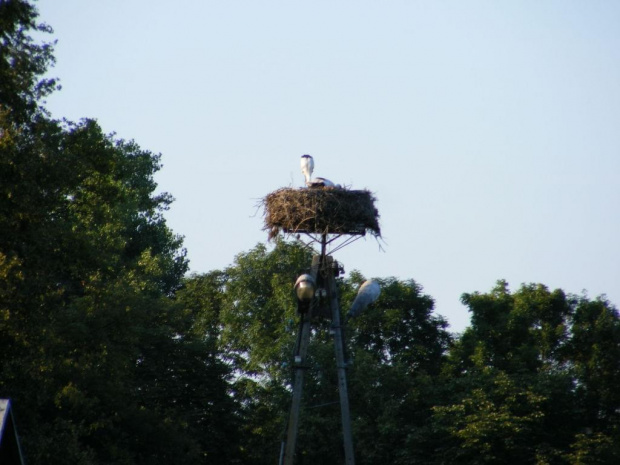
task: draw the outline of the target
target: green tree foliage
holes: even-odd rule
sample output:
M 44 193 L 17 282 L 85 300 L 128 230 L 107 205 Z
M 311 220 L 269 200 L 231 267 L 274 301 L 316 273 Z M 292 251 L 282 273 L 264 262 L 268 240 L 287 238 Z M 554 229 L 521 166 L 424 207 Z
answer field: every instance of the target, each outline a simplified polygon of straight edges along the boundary
M 352 411 L 358 414 L 354 426 L 358 464 L 385 463 L 404 464 L 427 460 L 434 447 L 434 440 L 429 433 L 428 426 L 433 406 L 439 401 L 442 390 L 437 381 L 452 339 L 447 330 L 447 322 L 441 317 L 434 315 L 434 302 L 414 280 L 401 281 L 394 278 L 378 279 L 382 290 L 378 301 L 357 319 L 351 321 L 348 330 L 350 351 L 354 363 L 350 370 L 350 388 Z M 347 286 L 354 291 L 365 278 L 353 272 Z M 354 295 L 349 291 L 343 300 L 345 308 Z
M 455 344 L 444 372 L 449 389 L 448 404 L 436 406 L 434 420 L 437 429 L 449 433 L 439 455 L 445 463 L 614 463 L 620 458 L 618 447 L 618 406 L 617 386 L 619 365 L 620 321 L 617 311 L 606 300 L 567 296 L 560 290 L 550 291 L 543 285 L 523 285 L 518 291 L 511 293 L 506 282 L 502 281 L 488 294 L 463 294 L 463 301 L 472 312 L 472 324 Z
M 218 358 L 216 340 L 194 330 L 197 324 L 195 306 L 175 297 L 188 266 L 181 239 L 168 228 L 162 215 L 172 200 L 168 194 L 155 194 L 154 173 L 160 168 L 159 156 L 141 149 L 137 144 L 103 134 L 96 121 L 64 122 L 50 120 L 38 101 L 53 88 L 53 82 L 40 77 L 52 60 L 51 46 L 38 44 L 27 34 L 50 30 L 35 23 L 36 10 L 26 1 L 0 1 L 0 280 L 0 396 L 13 398 L 27 460 L 32 464 L 167 463 L 202 463 L 207 460 L 233 463 L 233 458 L 222 440 L 234 430 L 234 405 L 227 393 L 229 368 Z
M 300 272 L 309 267 L 312 256 L 308 250 L 298 245 L 280 241 L 271 252 L 262 243 L 249 252 L 237 255 L 234 266 L 228 267 L 225 271 L 223 306 L 220 316 L 222 327 L 222 343 L 228 357 L 236 362 L 237 366 L 245 372 L 260 374 L 266 373 L 278 377 L 280 364 L 291 351 L 294 340 L 285 322 L 295 319 L 296 308 L 292 292 L 292 286 Z
M 618 313 L 607 300 L 568 296 L 560 290 L 551 291 L 541 284 L 524 285 L 513 293 L 502 280 L 490 293 L 463 294 L 463 301 L 472 313 L 472 325 L 456 338 L 448 333 L 446 321 L 434 314 L 434 303 L 414 281 L 378 278 L 383 292 L 377 302 L 346 326 L 349 389 L 357 463 L 430 463 L 453 464 L 524 463 L 557 464 L 614 463 L 618 460 L 618 404 L 617 391 L 619 359 Z M 186 287 L 196 298 L 200 331 L 217 337 L 221 352 L 236 374 L 231 393 L 237 402 L 242 434 L 237 444 L 246 464 L 272 463 L 279 451 L 277 438 L 283 438 L 291 397 L 291 352 L 298 331 L 292 284 L 311 262 L 307 249 L 298 244 L 279 242 L 270 250 L 261 245 L 239 256 L 231 267 L 187 280 Z M 306 370 L 296 463 L 333 463 L 343 461 L 338 391 L 330 321 L 318 318 L 314 323 Z M 356 272 L 338 281 L 341 310 L 345 313 L 364 277 Z
M 578 417 L 578 425 L 580 430 L 571 446 L 571 453 L 567 456 L 570 464 L 598 463 L 614 463 L 620 461 L 620 393 L 618 389 L 620 381 L 620 314 L 605 298 L 590 300 L 585 297 L 580 297 L 573 300 L 574 311 L 571 316 L 571 337 L 566 347 L 565 360 L 574 381 L 576 401 L 575 410 Z
M 157 192 L 153 176 L 160 168 L 159 157 L 132 142 L 104 134 L 95 121 L 52 121 L 40 100 L 57 87 L 56 81 L 42 77 L 53 61 L 53 44 L 36 42 L 30 35 L 51 32 L 50 27 L 37 23 L 37 10 L 26 0 L 0 0 L 0 396 L 12 398 L 28 464 L 157 464 L 240 463 L 258 465 L 275 463 L 284 434 L 291 398 L 292 354 L 299 328 L 292 283 L 311 265 L 311 252 L 299 243 L 277 242 L 272 249 L 262 245 L 239 255 L 228 268 L 185 278 L 187 262 L 181 239 L 168 228 L 163 215 L 173 198 Z M 363 464 L 474 464 L 478 463 L 599 464 L 620 463 L 620 320 L 618 312 L 606 299 L 569 296 L 537 284 L 525 285 L 513 293 L 502 280 L 488 293 L 463 294 L 462 301 L 471 311 L 471 326 L 456 338 L 448 333 L 446 320 L 434 314 L 434 302 L 414 280 L 378 279 L 383 290 L 377 302 L 345 326 L 350 400 L 357 462 Z M 343 462 L 336 369 L 330 320 L 317 318 L 314 323 L 306 370 L 297 459 L 298 464 L 329 464 Z M 355 272 L 337 281 L 343 315 L 348 309 L 364 277 Z
M 56 79 L 45 79 L 41 77 L 54 62 L 53 49 L 53 43 L 39 43 L 32 38 L 31 33 L 51 33 L 51 28 L 45 24 L 36 22 L 38 15 L 36 8 L 30 3 L 20 0 L 2 0 L 0 4 L 0 115 L 18 125 L 33 121 L 42 110 L 39 106 L 39 100 L 47 95 L 57 88 Z
M 293 286 L 297 276 L 306 271 L 311 263 L 311 253 L 301 244 L 279 241 L 271 251 L 262 245 L 237 256 L 234 264 L 225 270 L 188 278 L 186 286 L 203 306 L 202 328 L 209 334 L 218 334 L 221 350 L 235 371 L 234 395 L 240 407 L 243 432 L 239 445 L 248 464 L 273 463 L 279 452 L 279 439 L 283 438 L 291 400 L 292 354 L 298 330 L 298 321 Z M 451 340 L 445 320 L 433 314 L 433 302 L 414 281 L 380 280 L 383 290 L 380 299 L 359 318 L 351 321 L 347 329 L 350 393 L 359 463 L 409 463 L 412 457 L 423 456 L 422 448 L 432 446 L 423 433 L 438 391 L 433 381 L 438 376 Z M 343 459 L 335 357 L 330 322 L 318 318 L 313 325 L 313 333 L 309 350 L 297 455 L 298 463 L 336 463 Z M 364 277 L 354 271 L 348 279 L 338 279 L 343 314 L 351 303 Z
M 520 387 L 505 372 L 499 372 L 483 385 L 472 387 L 459 403 L 445 407 L 435 406 L 436 423 L 447 428 L 451 435 L 458 439 L 458 447 L 450 447 L 444 457 L 446 463 L 529 463 L 537 458 L 536 444 L 531 442 L 537 433 L 544 415 L 542 407 L 545 398 L 528 388 Z
M 295 331 L 296 310 L 292 286 L 300 272 L 310 266 L 311 252 L 297 244 L 280 241 L 271 251 L 262 243 L 250 251 L 237 256 L 234 264 L 222 271 L 194 277 L 202 286 L 202 294 L 208 296 L 209 304 L 204 307 L 205 321 L 218 314 L 220 350 L 234 371 L 236 378 L 233 388 L 233 394 L 240 408 L 242 432 L 238 445 L 247 463 L 270 464 L 276 460 L 291 396 L 287 389 L 291 373 L 285 366 L 290 360 L 295 340 Z

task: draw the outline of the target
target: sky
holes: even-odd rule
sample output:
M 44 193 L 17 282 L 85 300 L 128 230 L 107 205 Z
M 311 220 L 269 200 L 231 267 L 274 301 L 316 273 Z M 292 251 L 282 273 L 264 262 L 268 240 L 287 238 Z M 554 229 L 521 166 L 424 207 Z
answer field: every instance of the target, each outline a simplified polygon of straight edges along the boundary
M 102 3 L 79 0 L 38 0 L 39 19 L 54 28 L 56 65 L 48 75 L 58 77 L 63 89 L 48 97 L 46 106 L 55 118 L 95 118 L 106 132 L 162 155 L 163 167 L 155 177 L 160 190 L 171 193 L 176 199 L 165 216 L 172 231 L 183 236 L 192 272 L 201 273 L 230 266 L 237 256 L 268 240 L 260 200 L 280 187 L 302 187 L 299 157 L 307 153 L 315 158 L 315 174 L 355 189 L 368 189 L 376 195 L 383 241 L 366 236 L 334 254 L 348 272 L 357 270 L 367 277 L 414 279 L 435 301 L 435 312 L 447 318 L 452 331 L 463 331 L 471 317 L 459 298 L 464 293 L 491 291 L 497 280 L 506 279 L 514 292 L 524 283 L 537 283 L 593 298 L 603 294 L 617 307 L 620 303 L 620 2 L 612 0 L 426 1 L 212 1 L 108 0 Z

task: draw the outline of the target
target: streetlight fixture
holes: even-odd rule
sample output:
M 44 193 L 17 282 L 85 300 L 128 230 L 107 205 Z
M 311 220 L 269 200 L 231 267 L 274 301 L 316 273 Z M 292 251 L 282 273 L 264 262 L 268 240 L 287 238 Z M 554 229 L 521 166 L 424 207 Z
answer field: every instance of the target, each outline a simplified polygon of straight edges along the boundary
M 308 309 L 315 295 L 315 290 L 316 284 L 314 278 L 309 274 L 302 274 L 297 280 L 294 287 L 298 301 L 298 311 L 301 313 L 305 313 Z

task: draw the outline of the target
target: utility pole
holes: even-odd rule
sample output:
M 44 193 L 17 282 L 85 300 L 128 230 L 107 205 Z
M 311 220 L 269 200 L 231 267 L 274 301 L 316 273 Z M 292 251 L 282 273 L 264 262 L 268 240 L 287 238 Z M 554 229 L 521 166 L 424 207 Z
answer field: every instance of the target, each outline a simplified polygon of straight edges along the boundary
M 337 273 L 337 262 L 333 261 L 328 257 L 330 260 L 327 264 L 332 265 L 333 272 L 329 274 L 327 281 L 327 292 L 332 312 L 332 327 L 334 331 L 334 340 L 338 379 L 338 387 L 341 409 L 341 416 L 345 458 L 345 465 L 354 465 L 355 461 L 354 456 L 349 403 L 347 380 L 346 374 L 347 366 L 344 354 L 344 329 L 340 320 L 340 311 L 338 303 L 338 297 L 335 277 Z
M 344 270 L 332 257 L 334 253 L 369 233 L 379 240 L 381 236 L 374 194 L 367 190 L 354 190 L 327 182 L 314 182 L 310 180 L 314 165 L 313 157 L 306 154 L 301 156 L 301 168 L 306 180 L 307 188 L 281 188 L 267 195 L 262 202 L 265 208 L 265 230 L 269 230 L 269 240 L 281 233 L 285 236 L 295 235 L 299 242 L 303 233 L 311 242 L 304 244 L 311 249 L 313 243 L 320 244 L 321 253 L 313 257 L 312 271 L 298 277 L 294 287 L 299 315 L 299 327 L 294 354 L 291 407 L 286 428 L 286 436 L 281 443 L 279 465 L 294 465 L 295 454 L 301 413 L 302 394 L 308 348 L 312 332 L 311 325 L 313 319 L 325 318 L 331 322 L 330 333 L 334 342 L 344 447 L 345 465 L 355 465 L 346 371 L 344 326 L 349 319 L 355 317 L 379 297 L 380 287 L 376 281 L 368 280 L 361 285 L 343 324 L 341 319 L 336 279 Z M 330 253 L 325 252 L 329 245 Z
M 312 300 L 307 311 L 301 313 L 300 331 L 294 354 L 294 358 L 295 376 L 293 386 L 293 395 L 288 424 L 286 442 L 283 446 L 284 456 L 280 456 L 280 465 L 293 465 L 299 422 L 299 418 L 303 386 L 304 376 L 306 368 L 306 359 L 310 336 L 311 320 L 315 306 L 316 298 Z M 316 283 L 320 264 L 321 256 L 315 255 L 312 262 L 311 272 L 310 274 Z
M 338 303 L 338 294 L 335 277 L 340 273 L 338 263 L 325 253 L 326 245 L 326 235 L 323 235 L 321 255 L 315 255 L 312 262 L 311 275 L 316 285 L 315 296 L 306 311 L 300 313 L 300 329 L 294 355 L 295 375 L 293 385 L 292 401 L 287 430 L 286 442 L 282 444 L 279 465 L 294 465 L 296 443 L 299 426 L 300 412 L 307 353 L 311 331 L 311 320 L 317 308 L 318 295 L 325 296 L 330 310 L 334 340 L 338 379 L 338 386 L 341 409 L 341 416 L 345 457 L 345 465 L 355 465 L 346 371 L 347 367 L 344 354 L 344 334 L 340 316 L 340 309 Z

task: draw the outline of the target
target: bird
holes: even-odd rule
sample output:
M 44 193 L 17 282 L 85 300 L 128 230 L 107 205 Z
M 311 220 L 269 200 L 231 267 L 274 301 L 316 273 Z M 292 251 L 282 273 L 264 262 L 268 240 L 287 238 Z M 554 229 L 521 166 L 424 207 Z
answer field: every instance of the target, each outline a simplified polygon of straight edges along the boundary
M 304 174 L 306 185 L 310 182 L 314 167 L 314 162 L 313 157 L 307 154 L 301 155 L 301 169 L 303 176 Z
M 340 187 L 331 181 L 325 178 L 321 177 L 312 178 L 312 174 L 314 169 L 314 161 L 312 156 L 307 154 L 301 155 L 301 169 L 303 176 L 304 174 L 305 182 L 307 187 Z
M 346 316 L 347 321 L 360 315 L 362 311 L 366 309 L 371 304 L 375 302 L 379 296 L 381 291 L 379 283 L 374 280 L 367 280 L 359 287 L 358 293 L 351 306 L 351 307 Z
M 320 177 L 316 177 L 307 182 L 308 187 L 340 187 L 336 185 L 336 184 L 329 180 L 325 178 Z

